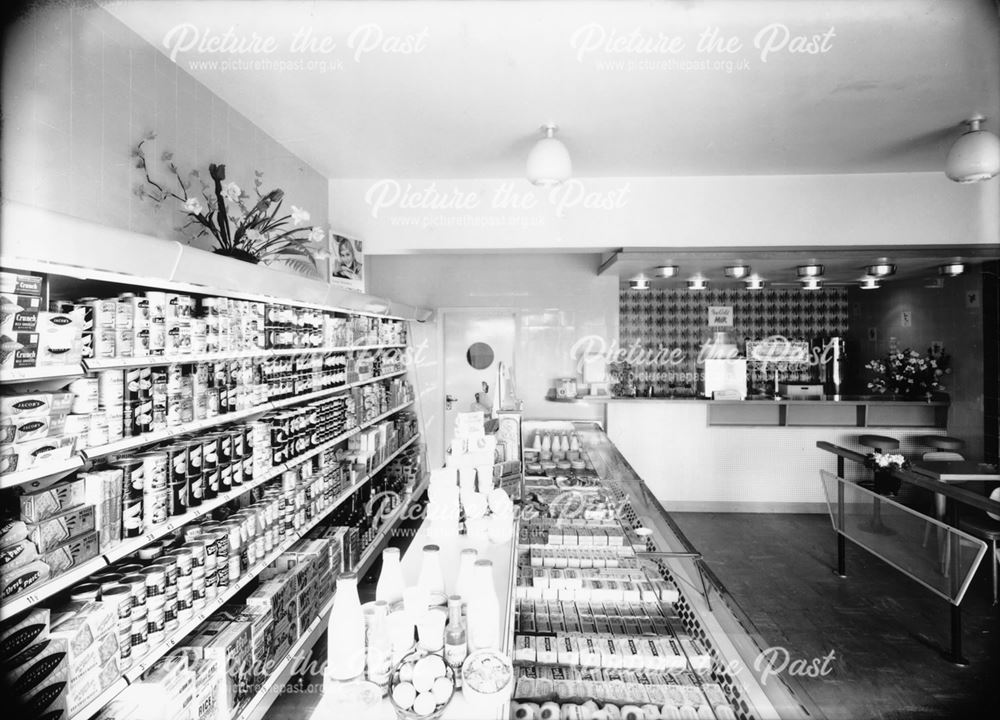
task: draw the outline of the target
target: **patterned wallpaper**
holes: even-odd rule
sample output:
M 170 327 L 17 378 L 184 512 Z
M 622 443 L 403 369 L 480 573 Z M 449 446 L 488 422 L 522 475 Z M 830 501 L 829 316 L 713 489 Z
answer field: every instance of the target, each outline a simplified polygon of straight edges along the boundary
M 847 334 L 849 309 L 846 288 L 825 288 L 817 291 L 804 291 L 797 289 L 766 289 L 751 292 L 741 289 L 693 291 L 685 290 L 659 290 L 637 291 L 621 289 L 619 299 L 619 341 L 621 350 L 641 360 L 634 364 L 634 378 L 639 392 L 643 393 L 652 384 L 654 394 L 679 393 L 694 387 L 700 368 L 697 362 L 699 352 L 705 342 L 713 337 L 716 330 L 727 330 L 743 356 L 746 342 L 779 335 L 793 341 L 809 341 L 821 335 L 843 335 Z M 708 310 L 710 306 L 731 306 L 733 310 L 733 328 L 708 327 Z M 808 382 L 810 373 L 806 365 L 779 365 L 780 376 L 792 382 Z M 759 363 L 750 363 L 749 383 L 759 386 L 765 382 Z M 664 362 L 665 353 L 672 350 L 676 362 Z M 637 348 L 648 352 L 638 354 Z

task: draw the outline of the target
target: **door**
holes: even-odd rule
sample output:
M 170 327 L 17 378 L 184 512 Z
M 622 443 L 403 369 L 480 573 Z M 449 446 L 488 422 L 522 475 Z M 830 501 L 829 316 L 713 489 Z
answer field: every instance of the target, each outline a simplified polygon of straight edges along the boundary
M 456 414 L 481 409 L 490 410 L 496 389 L 498 363 L 503 362 L 513 369 L 516 322 L 515 314 L 509 310 L 476 309 L 472 310 L 442 310 L 444 346 L 444 422 L 443 433 L 446 449 L 453 432 Z

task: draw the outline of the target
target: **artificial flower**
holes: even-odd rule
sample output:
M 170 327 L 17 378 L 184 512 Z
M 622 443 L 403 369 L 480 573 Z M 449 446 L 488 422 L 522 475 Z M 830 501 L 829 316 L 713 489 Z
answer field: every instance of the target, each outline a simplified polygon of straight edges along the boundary
M 230 182 L 223 187 L 222 194 L 225 200 L 235 204 L 239 202 L 242 192 L 238 185 L 234 182 Z
M 199 215 L 203 213 L 203 207 L 197 197 L 190 197 L 184 202 L 183 207 L 184 211 L 192 214 Z
M 294 227 L 307 222 L 310 220 L 310 216 L 309 212 L 292 204 L 291 209 L 291 220 Z

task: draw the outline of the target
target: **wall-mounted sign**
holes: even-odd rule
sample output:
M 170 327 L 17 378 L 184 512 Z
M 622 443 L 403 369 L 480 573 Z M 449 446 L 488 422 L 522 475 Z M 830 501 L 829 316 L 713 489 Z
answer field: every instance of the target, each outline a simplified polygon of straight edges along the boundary
M 365 288 L 363 269 L 363 254 L 362 241 L 330 233 L 330 265 L 329 282 L 363 292 Z
M 708 326 L 724 326 L 729 327 L 733 326 L 734 320 L 733 306 L 708 306 Z

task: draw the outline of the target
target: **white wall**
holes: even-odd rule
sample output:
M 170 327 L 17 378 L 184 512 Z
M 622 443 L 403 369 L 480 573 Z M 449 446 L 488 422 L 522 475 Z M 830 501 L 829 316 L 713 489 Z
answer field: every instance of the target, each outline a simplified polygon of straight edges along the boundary
M 526 418 L 603 419 L 603 406 L 547 402 L 543 397 L 555 378 L 576 374 L 571 355 L 573 345 L 581 336 L 598 335 L 610 342 L 618 336 L 618 278 L 597 276 L 598 254 L 560 254 L 522 253 L 518 254 L 462 254 L 378 255 L 369 257 L 369 290 L 376 295 L 382 293 L 400 302 L 415 302 L 427 308 L 509 308 L 517 313 L 518 323 L 514 362 L 518 395 L 524 402 Z M 440 383 L 431 379 L 431 373 L 441 366 L 432 351 L 426 364 L 417 371 L 425 406 L 425 426 L 432 412 L 440 414 L 442 398 Z M 424 336 L 432 329 L 430 324 L 419 332 Z
M 938 173 L 889 174 L 578 179 L 550 191 L 535 187 L 522 179 L 438 179 L 330 180 L 330 205 L 335 231 L 364 239 L 368 254 L 389 254 L 433 250 L 460 251 L 530 249 L 538 250 L 631 247 L 789 247 L 863 245 L 894 246 L 929 244 L 996 244 L 1000 238 L 1000 179 L 973 185 L 959 185 Z

